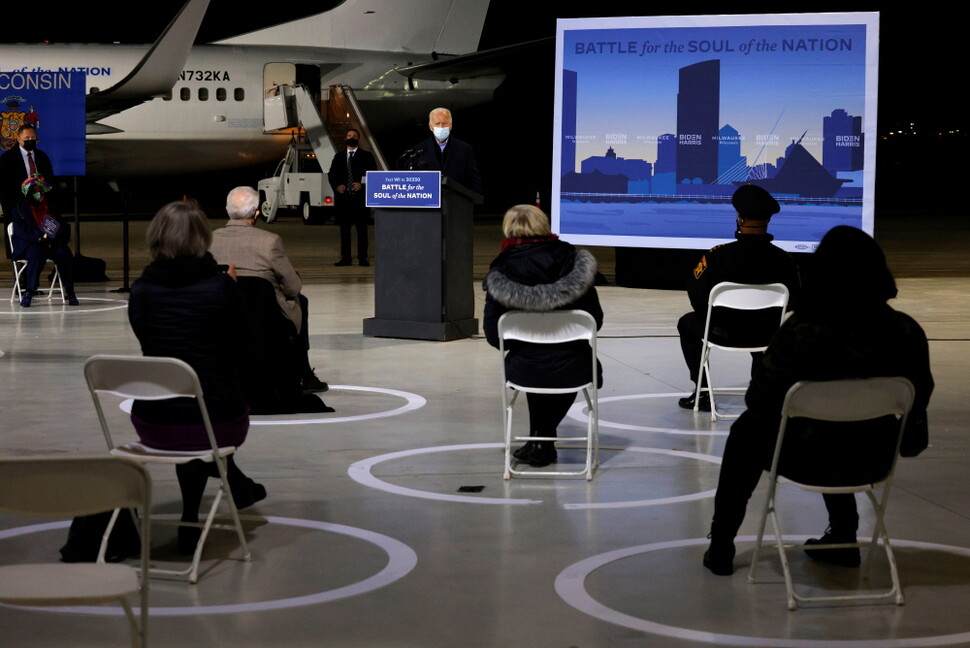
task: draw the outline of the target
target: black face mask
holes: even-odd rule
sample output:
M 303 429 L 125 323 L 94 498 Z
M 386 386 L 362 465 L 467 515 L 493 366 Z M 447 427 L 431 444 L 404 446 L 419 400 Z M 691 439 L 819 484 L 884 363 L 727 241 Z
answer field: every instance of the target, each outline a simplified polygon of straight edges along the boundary
M 25 140 L 23 143 L 23 148 L 28 151 L 32 151 L 36 149 L 37 144 L 37 140 Z
M 358 146 L 359 142 L 360 141 L 356 138 L 350 138 L 345 141 L 345 142 L 348 147 L 355 148 Z

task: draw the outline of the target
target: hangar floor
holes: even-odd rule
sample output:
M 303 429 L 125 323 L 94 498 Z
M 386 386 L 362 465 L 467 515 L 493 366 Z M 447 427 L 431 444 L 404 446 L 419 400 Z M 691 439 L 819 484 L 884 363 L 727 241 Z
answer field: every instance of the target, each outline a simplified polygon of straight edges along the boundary
M 482 337 L 444 343 L 363 337 L 360 322 L 373 314 L 373 268 L 335 268 L 336 227 L 305 228 L 293 221 L 274 224 L 309 285 L 312 365 L 332 387 L 325 397 L 335 414 L 257 418 L 239 455 L 240 466 L 268 488 L 269 498 L 244 512 L 254 562 L 232 561 L 233 538 L 216 533 L 198 585 L 152 579 L 150 642 L 153 646 L 315 647 L 684 646 L 887 647 L 970 644 L 970 452 L 966 435 L 970 315 L 966 226 L 953 218 L 927 222 L 888 221 L 877 233 L 899 278 L 900 296 L 893 305 L 920 320 L 929 337 L 937 388 L 931 403 L 931 447 L 919 457 L 901 462 L 887 521 L 897 549 L 907 605 L 826 606 L 787 611 L 775 556 L 765 564 L 774 584 L 749 585 L 745 577 L 753 542 L 741 541 L 734 577 L 715 577 L 701 567 L 719 461 L 728 424 L 678 409 L 674 401 L 688 389 L 674 324 L 687 305 L 682 292 L 600 287 L 606 318 L 599 345 L 607 383 L 601 392 L 602 468 L 593 481 L 501 479 L 499 359 Z M 79 285 L 80 308 L 38 301 L 27 311 L 0 298 L 0 428 L 0 455 L 101 453 L 104 446 L 80 370 L 85 358 L 96 353 L 139 353 L 125 316 L 117 222 L 84 223 L 83 253 L 105 259 L 113 282 Z M 126 626 L 122 616 L 0 608 L 3 647 L 126 646 Z M 0 515 L 0 564 L 56 558 L 66 527 L 21 534 L 24 522 Z M 826 527 L 821 501 L 785 489 L 787 533 L 815 536 Z M 498 224 L 492 220 L 476 227 L 476 283 L 499 247 Z M 179 510 L 179 496 L 172 470 L 153 469 L 157 507 L 168 514 Z M 792 558 L 798 577 L 838 587 L 851 579 L 842 571 Z M 145 264 L 140 222 L 132 223 L 132 276 Z M 746 361 L 724 358 L 720 364 L 736 384 L 743 384 Z M 172 551 L 171 530 L 160 526 L 154 538 L 160 559 Z M 612 277 L 612 250 L 596 249 L 605 275 Z M 9 263 L 1 265 L 0 290 L 10 289 Z M 563 426 L 579 429 L 583 413 L 578 410 Z M 754 534 L 755 515 L 749 514 L 741 534 Z M 874 585 L 884 581 L 877 558 Z M 564 462 L 577 457 L 576 451 L 563 450 Z M 474 288 L 480 314 L 483 294 Z

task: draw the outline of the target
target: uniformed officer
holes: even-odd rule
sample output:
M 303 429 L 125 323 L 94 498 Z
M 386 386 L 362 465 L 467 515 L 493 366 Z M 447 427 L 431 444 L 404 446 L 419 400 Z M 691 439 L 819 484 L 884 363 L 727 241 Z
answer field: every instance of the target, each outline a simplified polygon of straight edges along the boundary
M 793 258 L 785 251 L 771 243 L 773 236 L 766 231 L 771 217 L 780 211 L 780 205 L 769 192 L 753 184 L 743 184 L 732 195 L 732 204 L 737 212 L 735 241 L 714 247 L 703 255 L 690 277 L 687 290 L 693 310 L 679 319 L 678 328 L 682 349 L 695 390 L 688 396 L 677 401 L 680 407 L 693 410 L 702 351 L 702 340 L 706 318 L 709 293 L 716 284 L 723 282 L 755 284 L 782 283 L 789 289 L 789 308 L 797 296 L 800 284 L 797 266 Z M 762 338 L 765 327 L 777 327 L 777 316 L 756 312 L 739 312 L 735 311 L 718 319 L 717 325 L 712 332 L 712 341 L 731 346 L 758 345 L 747 341 Z M 710 411 L 709 395 L 702 393 L 698 410 Z

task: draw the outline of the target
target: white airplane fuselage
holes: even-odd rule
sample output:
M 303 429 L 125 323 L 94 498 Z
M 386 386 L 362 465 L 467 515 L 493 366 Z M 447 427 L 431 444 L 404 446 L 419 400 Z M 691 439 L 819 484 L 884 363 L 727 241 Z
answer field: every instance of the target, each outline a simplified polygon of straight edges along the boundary
M 208 45 L 194 46 L 169 97 L 159 97 L 97 122 L 111 132 L 94 134 L 89 126 L 87 141 L 87 173 L 92 176 L 111 177 L 155 175 L 220 170 L 279 160 L 290 138 L 290 133 L 266 133 L 263 127 L 263 100 L 274 84 L 293 81 L 273 78 L 275 64 L 318 66 L 323 90 L 332 85 L 347 85 L 353 89 L 366 119 L 374 131 L 423 116 L 431 106 L 443 105 L 454 108 L 489 100 L 502 78 L 494 77 L 451 83 L 415 80 L 413 86 L 393 68 L 432 58 L 430 54 L 401 53 L 298 46 Z M 87 91 L 107 89 L 124 78 L 148 51 L 148 46 L 74 44 L 20 47 L 0 45 L 0 71 L 84 70 L 87 74 Z

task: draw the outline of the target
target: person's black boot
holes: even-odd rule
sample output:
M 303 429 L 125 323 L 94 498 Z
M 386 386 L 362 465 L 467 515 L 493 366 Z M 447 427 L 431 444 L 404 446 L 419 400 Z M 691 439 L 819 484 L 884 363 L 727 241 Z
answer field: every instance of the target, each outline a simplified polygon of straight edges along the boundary
M 824 562 L 844 567 L 858 567 L 861 562 L 861 554 L 858 547 L 846 547 L 842 548 L 814 549 L 805 548 L 804 553 L 813 560 Z M 855 532 L 841 532 L 828 528 L 821 538 L 813 538 L 805 541 L 805 545 L 853 543 L 857 542 Z
M 519 448 L 511 452 L 512 457 L 521 462 L 528 463 L 530 460 L 535 449 L 535 442 L 529 441 Z
M 703 558 L 703 565 L 716 575 L 729 576 L 734 572 L 733 560 L 736 552 L 733 540 L 736 531 L 725 532 L 722 524 L 715 521 L 712 525 L 712 529 L 708 536 L 711 541 L 709 547 L 705 552 Z
M 550 441 L 536 441 L 533 452 L 529 460 L 529 465 L 533 467 L 544 467 L 556 462 L 558 458 L 554 443 Z
M 679 407 L 686 409 L 693 410 L 695 405 L 696 392 L 686 397 L 679 399 L 678 402 Z M 711 407 L 709 394 L 703 393 L 700 396 L 698 411 L 710 412 Z

